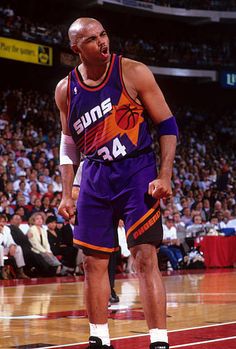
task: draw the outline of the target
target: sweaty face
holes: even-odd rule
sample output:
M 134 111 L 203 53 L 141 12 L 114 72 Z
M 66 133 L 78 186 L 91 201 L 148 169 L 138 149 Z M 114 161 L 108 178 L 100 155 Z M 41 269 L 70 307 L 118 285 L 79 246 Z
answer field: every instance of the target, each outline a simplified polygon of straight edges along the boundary
M 77 47 L 81 56 L 81 59 L 90 63 L 106 63 L 110 60 L 109 43 L 109 39 L 106 32 L 102 26 L 99 22 L 93 22 L 83 27 L 79 32 L 77 38 Z

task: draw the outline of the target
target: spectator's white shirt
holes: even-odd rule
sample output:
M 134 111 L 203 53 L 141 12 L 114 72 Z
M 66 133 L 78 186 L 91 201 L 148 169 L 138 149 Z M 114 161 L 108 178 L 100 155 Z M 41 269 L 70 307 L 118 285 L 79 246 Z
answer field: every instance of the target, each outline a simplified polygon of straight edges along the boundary
M 0 245 L 2 245 L 5 247 L 3 248 L 8 248 L 12 245 L 16 245 L 12 237 L 10 230 L 10 228 L 6 226 L 4 226 L 2 232 L 0 232 Z
M 235 228 L 236 230 L 236 219 L 232 219 L 228 221 L 226 225 L 227 228 Z
M 28 158 L 24 157 L 19 157 L 18 156 L 17 161 L 19 160 L 23 160 L 24 162 L 24 168 L 31 168 L 32 167 L 32 163 L 31 162 Z
M 220 229 L 227 228 L 227 225 L 222 221 L 218 223 L 218 225 Z
M 37 181 L 37 184 L 39 188 L 40 193 L 44 194 L 47 193 L 48 189 L 47 188 L 47 183 L 43 182 Z
M 54 181 L 52 182 L 53 188 L 53 192 L 62 192 L 62 183 L 58 183 Z
M 121 248 L 121 254 L 125 257 L 129 257 L 131 253 L 130 252 L 127 245 L 125 229 L 124 227 L 118 227 L 118 237 L 119 245 Z
M 172 240 L 177 239 L 177 232 L 175 227 L 174 226 L 169 229 L 164 223 L 163 226 L 163 240 Z
M 19 184 L 21 180 L 19 179 L 15 180 L 13 183 L 13 187 L 14 191 L 18 191 L 19 189 Z M 30 185 L 26 179 L 25 181 L 26 185 L 25 184 L 25 189 L 29 194 L 30 190 L 31 192 Z

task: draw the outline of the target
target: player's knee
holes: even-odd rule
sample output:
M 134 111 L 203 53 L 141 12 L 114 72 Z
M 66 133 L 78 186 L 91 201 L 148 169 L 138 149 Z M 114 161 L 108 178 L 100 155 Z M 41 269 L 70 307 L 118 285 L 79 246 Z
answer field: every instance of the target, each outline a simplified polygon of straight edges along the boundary
M 145 274 L 152 271 L 156 268 L 157 262 L 157 258 L 152 256 L 152 252 L 151 255 L 149 249 L 139 249 L 135 254 L 134 259 L 135 269 L 138 274 Z
M 100 258 L 100 256 L 84 255 L 83 260 L 83 262 L 85 273 L 93 273 L 100 274 L 106 272 L 108 267 L 109 257 L 107 258 Z

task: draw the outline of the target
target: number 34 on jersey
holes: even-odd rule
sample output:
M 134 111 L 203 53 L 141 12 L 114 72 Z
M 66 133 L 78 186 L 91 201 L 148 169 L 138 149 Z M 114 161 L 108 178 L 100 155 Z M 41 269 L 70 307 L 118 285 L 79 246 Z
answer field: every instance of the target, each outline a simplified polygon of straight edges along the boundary
M 102 156 L 103 160 L 106 160 L 111 161 L 118 157 L 120 155 L 124 156 L 127 154 L 126 149 L 127 148 L 123 145 L 121 143 L 118 137 L 115 137 L 112 144 L 112 149 L 110 149 L 106 146 L 103 147 L 98 150 L 98 155 L 101 156 Z

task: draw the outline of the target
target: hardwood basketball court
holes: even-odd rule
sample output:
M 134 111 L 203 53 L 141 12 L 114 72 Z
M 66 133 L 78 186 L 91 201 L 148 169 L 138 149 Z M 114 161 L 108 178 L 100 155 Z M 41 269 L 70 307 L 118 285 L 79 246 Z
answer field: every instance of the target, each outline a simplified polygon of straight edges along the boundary
M 0 347 L 5 349 L 16 348 L 26 349 L 35 348 L 86 348 L 86 342 L 88 338 L 88 325 L 83 300 L 83 286 L 82 277 L 65 277 L 61 278 L 0 281 L 0 295 L 1 301 L 0 322 L 1 330 Z M 182 272 L 173 272 L 163 275 L 167 291 L 168 307 L 168 328 L 171 348 L 217 349 L 219 348 L 236 349 L 236 269 L 211 269 L 206 271 Z M 137 278 L 133 275 L 124 276 L 117 279 L 115 288 L 120 297 L 120 303 L 113 305 L 109 308 L 109 323 L 112 342 L 116 349 L 149 349 L 149 336 L 139 298 Z

